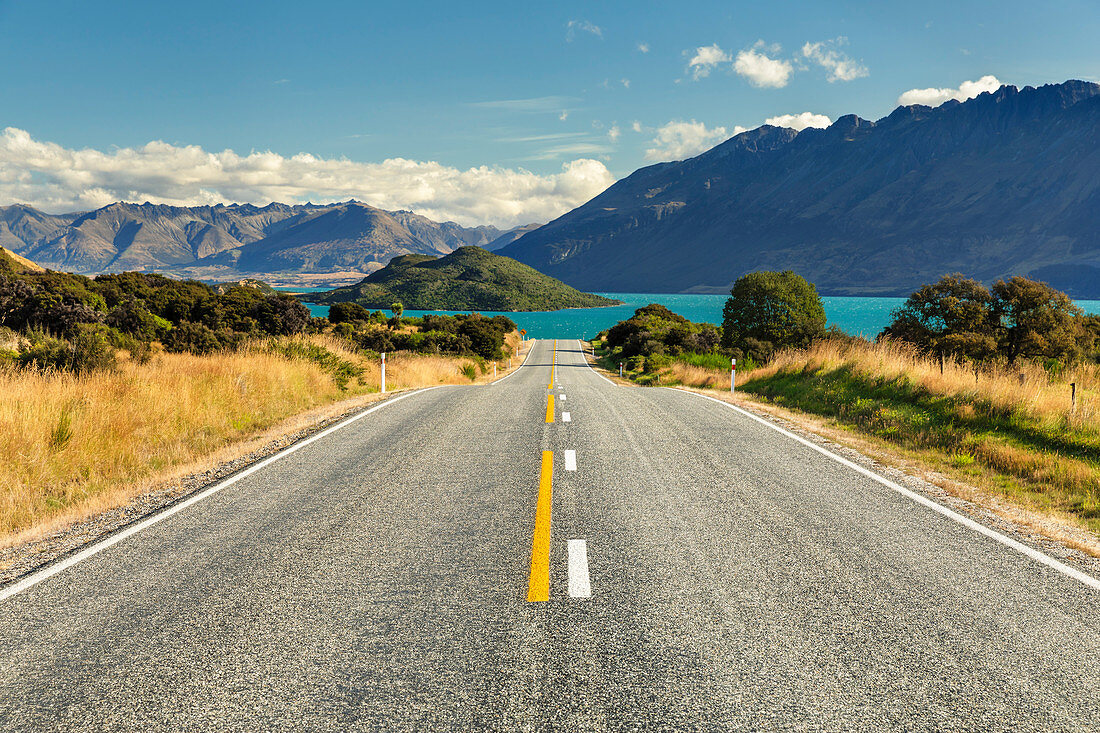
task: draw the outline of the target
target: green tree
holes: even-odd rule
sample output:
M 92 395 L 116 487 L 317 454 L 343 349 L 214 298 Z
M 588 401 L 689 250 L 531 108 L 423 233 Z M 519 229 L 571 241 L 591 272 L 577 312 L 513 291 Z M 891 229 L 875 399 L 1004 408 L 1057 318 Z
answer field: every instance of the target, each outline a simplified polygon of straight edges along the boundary
M 999 325 L 998 331 L 1000 352 L 1012 363 L 1021 357 L 1040 357 L 1066 362 L 1076 359 L 1091 343 L 1091 337 L 1086 328 L 1083 311 L 1074 304 L 1068 296 L 1044 283 L 1017 276 L 1007 281 L 997 281 L 992 288 L 992 312 Z
M 393 314 L 393 317 L 391 321 L 391 327 L 396 328 L 400 325 L 400 320 L 404 310 L 403 304 L 399 301 L 392 303 L 390 308 Z
M 911 295 L 902 306 L 893 312 L 893 320 L 880 335 L 909 342 L 929 352 L 940 355 L 952 355 L 977 360 L 990 358 L 997 350 L 997 319 L 992 309 L 993 297 L 989 290 L 979 282 L 959 274 L 949 274 L 933 284 L 926 284 Z
M 778 349 L 786 347 L 804 348 L 825 334 L 826 317 L 821 300 L 814 286 L 792 271 L 776 272 L 762 271 L 744 275 L 735 282 L 723 311 L 722 346 L 758 361 L 766 361 Z

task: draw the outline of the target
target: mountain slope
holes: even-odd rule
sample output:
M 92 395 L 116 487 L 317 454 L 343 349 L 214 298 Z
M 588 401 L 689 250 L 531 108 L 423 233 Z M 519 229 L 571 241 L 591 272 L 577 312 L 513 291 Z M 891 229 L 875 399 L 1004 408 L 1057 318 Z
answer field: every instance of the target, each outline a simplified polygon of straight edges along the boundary
M 33 262 L 3 247 L 0 247 L 0 274 L 6 273 L 35 272 L 44 272 L 45 269 Z
M 382 266 L 394 256 L 407 253 L 445 254 L 468 244 L 489 244 L 503 233 L 492 226 L 466 228 L 452 222 L 438 223 L 408 211 L 388 212 L 353 201 L 326 206 L 281 204 L 180 207 L 162 205 L 117 203 L 84 214 L 50 215 L 22 205 L 0 207 L 0 245 L 54 268 L 91 274 L 106 271 L 139 270 L 235 279 L 252 274 L 343 271 L 369 272 Z
M 739 135 L 693 159 L 642 168 L 591 201 L 506 246 L 500 252 L 582 289 L 663 292 L 724 290 L 740 275 L 756 269 L 794 269 L 827 294 L 902 295 L 946 272 L 959 271 L 986 281 L 1019 273 L 1042 277 L 1080 297 L 1100 297 L 1100 85 L 1072 81 L 1038 88 L 1006 86 L 963 103 L 901 107 L 877 123 L 847 115 L 827 129 L 790 130 L 765 126 Z
M 574 307 L 591 307 L 614 305 L 617 301 L 578 291 L 525 265 L 474 246 L 465 246 L 442 258 L 414 255 L 397 256 L 384 268 L 370 275 L 358 284 L 310 296 L 313 302 L 328 304 L 353 301 L 367 308 L 389 308 L 393 302 L 398 301 L 410 310 L 469 310 L 514 311 L 553 310 Z

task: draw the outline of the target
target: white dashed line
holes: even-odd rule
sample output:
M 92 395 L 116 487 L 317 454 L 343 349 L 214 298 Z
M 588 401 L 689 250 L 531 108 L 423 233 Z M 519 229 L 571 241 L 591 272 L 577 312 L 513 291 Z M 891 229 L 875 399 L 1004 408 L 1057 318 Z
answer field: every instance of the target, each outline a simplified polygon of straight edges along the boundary
M 571 422 L 571 416 L 570 412 L 563 412 L 562 415 L 562 421 L 565 422 Z
M 566 395 L 564 394 L 559 394 L 560 400 L 565 401 L 566 399 Z
M 565 464 L 565 471 L 577 471 L 576 454 L 575 450 L 564 450 Z
M 582 539 L 568 540 L 568 591 L 571 598 L 589 598 L 591 593 L 586 546 L 586 541 Z

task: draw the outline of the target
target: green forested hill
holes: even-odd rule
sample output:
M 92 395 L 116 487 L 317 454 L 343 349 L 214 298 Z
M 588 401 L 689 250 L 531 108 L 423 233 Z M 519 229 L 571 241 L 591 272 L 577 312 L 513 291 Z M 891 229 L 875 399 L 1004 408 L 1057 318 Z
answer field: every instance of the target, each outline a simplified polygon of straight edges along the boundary
M 417 310 L 457 310 L 528 311 L 613 305 L 618 301 L 579 291 L 524 264 L 489 252 L 479 247 L 466 246 L 440 259 L 417 254 L 395 257 L 387 266 L 354 285 L 312 295 L 309 299 L 313 302 L 325 304 L 353 301 L 367 308 L 389 308 L 392 303 L 401 302 L 405 308 Z

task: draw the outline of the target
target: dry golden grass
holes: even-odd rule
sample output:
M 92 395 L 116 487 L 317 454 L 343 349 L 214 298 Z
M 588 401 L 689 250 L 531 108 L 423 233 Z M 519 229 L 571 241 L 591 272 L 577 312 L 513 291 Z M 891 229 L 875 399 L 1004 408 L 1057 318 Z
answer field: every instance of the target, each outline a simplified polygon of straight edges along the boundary
M 380 364 L 365 360 L 342 339 L 329 336 L 311 336 L 288 340 L 313 343 L 362 368 L 362 374 L 339 390 L 331 375 L 311 360 L 274 354 L 268 342 L 258 342 L 238 352 L 205 356 L 160 353 L 145 365 L 123 359 L 116 371 L 77 375 L 61 372 L 0 368 L 0 532 L 0 547 L 32 531 L 117 506 L 162 480 L 180 475 L 181 468 L 198 469 L 213 457 L 226 458 L 225 449 L 286 425 L 288 418 L 335 403 L 352 407 L 380 389 Z M 398 353 L 387 358 L 387 391 L 445 384 L 471 384 L 461 370 L 471 359 Z M 492 380 L 492 364 L 477 377 L 478 382 Z
M 1062 377 L 1054 378 L 1040 366 L 1028 363 L 1009 368 L 1004 366 L 984 366 L 976 372 L 972 365 L 949 359 L 945 360 L 942 375 L 938 360 L 921 355 L 915 348 L 905 343 L 888 341 L 876 343 L 824 340 L 806 350 L 783 350 L 767 365 L 750 371 L 738 370 L 737 380 L 740 384 L 775 376 L 780 373 L 829 371 L 843 368 L 882 381 L 903 379 L 934 394 L 958 396 L 988 402 L 992 407 L 1007 411 L 1019 411 L 1058 426 L 1092 426 L 1100 432 L 1100 366 L 1086 364 L 1071 368 Z M 669 373 L 678 383 L 691 387 L 729 389 L 729 372 L 673 362 Z M 1070 409 L 1070 382 L 1077 383 L 1077 410 Z M 973 405 L 964 404 L 958 406 L 963 413 L 973 410 Z
M 1072 368 L 1056 379 L 1040 366 L 1028 362 L 1013 366 L 983 366 L 977 372 L 971 364 L 946 359 L 942 375 L 938 360 L 921 355 L 916 348 L 903 342 L 887 341 L 871 344 L 859 341 L 850 343 L 828 340 L 820 342 L 809 349 L 783 351 L 768 365 L 745 376 L 748 380 L 795 370 L 820 371 L 844 367 L 858 373 L 884 379 L 904 378 L 934 394 L 965 396 L 986 401 L 994 407 L 1007 411 L 1021 411 L 1029 416 L 1061 424 L 1092 425 L 1100 430 L 1100 365 L 1084 364 Z M 1071 413 L 1070 382 L 1077 384 L 1077 411 Z

